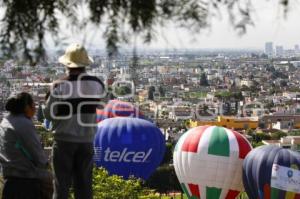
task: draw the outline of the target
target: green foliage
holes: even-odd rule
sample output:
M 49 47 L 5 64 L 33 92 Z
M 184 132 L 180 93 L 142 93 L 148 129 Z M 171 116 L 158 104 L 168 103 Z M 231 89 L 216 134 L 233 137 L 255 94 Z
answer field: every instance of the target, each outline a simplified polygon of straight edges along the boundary
M 54 11 L 57 7 L 63 10 L 59 4 L 63 2 L 62 0 L 44 0 L 40 1 L 32 0 L 15 0 L 11 1 L 0 1 L 1 8 L 5 8 L 4 13 L 0 35 L 0 41 L 3 53 L 6 55 L 10 55 L 12 51 L 16 51 L 20 48 L 23 49 L 23 54 L 25 58 L 31 62 L 34 61 L 31 53 L 35 53 L 36 55 L 40 56 L 44 55 L 43 44 L 44 40 L 45 30 L 49 30 L 53 32 L 57 29 L 58 25 L 57 19 Z M 35 41 L 30 43 L 30 40 Z M 34 46 L 32 48 L 28 46 Z
M 292 131 L 287 134 L 290 136 L 300 136 L 300 131 L 298 130 L 294 130 L 296 131 Z
M 42 123 L 44 119 L 44 115 L 42 110 L 42 106 L 40 105 L 38 106 L 37 115 L 37 120 Z
M 283 79 L 287 79 L 289 77 L 283 72 L 279 71 L 275 71 L 272 73 L 272 77 L 270 78 L 275 79 L 279 78 Z
M 148 99 L 150 100 L 154 100 L 154 96 L 155 88 L 154 86 L 150 86 L 148 89 Z
M 43 126 L 39 125 L 40 126 L 36 126 L 37 133 L 40 135 L 42 144 L 45 147 L 49 147 L 53 145 L 53 139 L 54 141 L 53 135 L 52 133 L 46 130 Z
M 102 168 L 95 168 L 93 172 L 93 189 L 94 199 L 126 199 L 131 198 L 129 199 L 150 198 L 157 198 L 159 197 L 155 196 L 154 192 L 142 186 L 142 181 L 141 181 L 137 179 L 133 178 L 126 180 L 119 176 L 113 175 L 110 176 L 106 170 Z
M 236 101 L 240 101 L 244 99 L 244 98 L 241 92 L 240 91 L 236 92 L 226 91 L 222 91 L 224 92 L 219 92 L 215 93 L 215 97 L 219 99 L 224 100 L 226 101 L 231 99 Z
M 189 92 L 188 95 L 190 98 L 205 98 L 207 95 L 207 93 L 205 92 Z
M 262 142 L 253 142 L 252 145 L 253 149 L 254 148 L 264 145 Z
M 160 95 L 161 97 L 165 97 L 165 89 L 161 86 L 159 86 L 159 89 L 158 87 Z
M 251 130 L 247 130 L 246 133 L 251 136 L 252 136 L 252 144 L 253 148 L 263 145 L 262 140 L 278 140 L 283 137 L 287 136 L 287 134 L 283 132 L 280 131 L 272 133 L 266 133 L 262 132 L 258 133 L 258 132 L 256 133 Z
M 203 86 L 209 86 L 208 80 L 207 79 L 207 75 L 204 73 L 202 73 L 200 79 L 200 85 Z
M 122 87 L 118 87 L 115 89 L 115 93 L 120 96 L 122 96 L 127 95 L 131 93 L 131 88 L 130 88 L 127 86 L 120 86 Z
M 278 140 L 283 137 L 286 137 L 288 135 L 286 133 L 279 131 L 271 134 L 271 139 L 274 140 Z
M 288 86 L 288 82 L 285 80 L 281 80 L 280 83 L 280 87 L 287 87 Z
M 249 127 L 246 131 L 246 134 L 250 136 L 253 136 L 254 132 L 254 130 L 250 128 Z
M 185 28 L 193 32 L 197 32 L 203 28 L 208 26 L 211 17 L 219 10 L 219 6 L 226 6 L 229 14 L 229 18 L 236 29 L 241 32 L 245 32 L 248 25 L 252 23 L 250 12 L 251 4 L 240 0 L 226 1 L 213 0 L 209 1 L 201 0 L 190 0 L 186 1 L 178 0 L 163 0 L 159 1 L 151 0 L 96 0 L 76 1 L 54 0 L 2 0 L 0 5 L 4 12 L 0 34 L 0 43 L 4 54 L 10 56 L 15 55 L 21 49 L 25 58 L 33 64 L 41 58 L 45 57 L 44 40 L 47 33 L 58 39 L 60 30 L 59 17 L 65 17 L 68 25 L 74 30 L 82 31 L 93 25 L 95 28 L 104 26 L 104 31 L 103 36 L 106 40 L 106 47 L 110 56 L 116 55 L 118 48 L 121 43 L 127 43 L 134 39 L 137 35 L 141 36 L 145 42 L 150 42 L 155 32 L 155 27 L 159 25 L 163 26 L 172 21 L 176 26 Z M 78 11 L 86 8 L 88 8 L 89 16 L 81 16 Z
M 181 189 L 180 184 L 178 180 L 173 166 L 168 165 L 164 165 L 164 166 L 159 167 L 155 172 L 146 182 L 146 186 L 152 189 L 155 189 L 157 192 L 162 193 L 166 193 L 172 191 L 177 191 L 181 192 Z
M 173 156 L 173 154 L 174 144 L 169 142 L 167 142 L 166 145 L 166 149 L 163 160 L 161 164 L 162 165 L 166 164 L 170 164 L 172 160 Z
M 255 141 L 257 143 L 262 141 L 263 140 L 271 140 L 271 136 L 269 134 L 263 133 L 257 133 L 253 135 L 253 141 Z

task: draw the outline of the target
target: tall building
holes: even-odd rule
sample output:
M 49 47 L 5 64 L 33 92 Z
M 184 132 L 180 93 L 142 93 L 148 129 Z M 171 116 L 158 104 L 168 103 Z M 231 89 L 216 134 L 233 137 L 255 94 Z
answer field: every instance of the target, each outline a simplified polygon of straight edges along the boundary
M 276 51 L 275 52 L 277 57 L 280 57 L 284 55 L 284 51 L 283 46 L 276 46 L 276 50 L 275 48 Z
M 295 45 L 295 51 L 296 53 L 300 52 L 299 45 Z
M 269 56 L 273 56 L 273 42 L 266 42 L 265 45 L 265 54 L 267 54 Z

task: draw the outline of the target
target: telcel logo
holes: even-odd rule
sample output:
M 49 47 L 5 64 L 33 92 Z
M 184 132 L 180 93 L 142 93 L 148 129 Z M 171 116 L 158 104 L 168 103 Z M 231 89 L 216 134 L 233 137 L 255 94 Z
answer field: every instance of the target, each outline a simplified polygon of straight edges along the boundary
M 151 148 L 146 152 L 140 151 L 136 152 L 132 151 L 128 151 L 128 148 L 124 148 L 122 152 L 118 151 L 111 151 L 108 147 L 105 151 L 104 161 L 109 162 L 107 161 L 114 162 L 127 162 L 127 163 L 131 162 L 140 163 L 147 162 L 147 159 L 150 155 L 152 151 L 152 148 Z

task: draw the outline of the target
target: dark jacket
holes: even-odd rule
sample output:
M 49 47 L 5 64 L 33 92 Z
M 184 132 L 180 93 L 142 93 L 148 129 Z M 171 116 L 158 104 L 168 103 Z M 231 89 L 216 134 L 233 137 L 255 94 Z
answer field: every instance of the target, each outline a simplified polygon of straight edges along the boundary
M 47 159 L 32 121 L 28 118 L 23 115 L 9 115 L 3 119 L 0 125 L 0 161 L 4 177 L 10 177 L 33 178 L 39 178 L 39 179 L 48 177 L 49 174 L 46 169 L 48 160 Z

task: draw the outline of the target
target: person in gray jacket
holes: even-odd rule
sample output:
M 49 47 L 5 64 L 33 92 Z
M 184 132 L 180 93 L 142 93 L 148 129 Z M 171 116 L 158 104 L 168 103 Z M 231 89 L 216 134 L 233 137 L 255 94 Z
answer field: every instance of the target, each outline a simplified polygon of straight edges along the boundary
M 77 44 L 72 44 L 67 48 L 65 54 L 58 61 L 66 66 L 68 72 L 67 76 L 53 83 L 49 97 L 48 97 L 44 111 L 45 118 L 52 122 L 52 129 L 54 134 L 53 157 L 54 179 L 54 199 L 67 199 L 69 194 L 69 189 L 73 183 L 74 193 L 76 199 L 92 199 L 92 179 L 93 157 L 93 141 L 97 126 L 96 121 L 96 109 L 104 93 L 104 86 L 101 80 L 96 77 L 88 75 L 85 70 L 85 67 L 92 63 L 92 59 L 88 56 L 84 46 Z
M 23 92 L 16 96 L 9 98 L 6 104 L 6 110 L 9 111 L 9 115 L 3 119 L 0 125 L 0 159 L 4 180 L 4 186 L 2 196 L 3 199 L 37 199 L 44 198 L 42 195 L 42 182 L 50 176 L 47 170 L 48 161 L 43 149 L 39 138 L 37 134 L 33 123 L 31 119 L 35 113 L 35 106 L 32 98 L 30 94 Z

